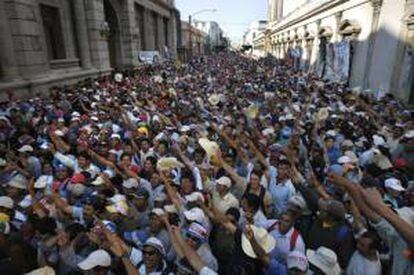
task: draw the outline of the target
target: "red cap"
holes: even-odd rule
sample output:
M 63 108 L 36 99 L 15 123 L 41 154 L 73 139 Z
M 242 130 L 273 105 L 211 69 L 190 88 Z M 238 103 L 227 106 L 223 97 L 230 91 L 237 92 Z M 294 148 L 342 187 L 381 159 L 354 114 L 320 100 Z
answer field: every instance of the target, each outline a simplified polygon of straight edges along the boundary
M 71 179 L 71 183 L 74 184 L 81 184 L 85 183 L 86 179 L 86 177 L 81 173 L 76 173 L 78 174 L 74 174 Z

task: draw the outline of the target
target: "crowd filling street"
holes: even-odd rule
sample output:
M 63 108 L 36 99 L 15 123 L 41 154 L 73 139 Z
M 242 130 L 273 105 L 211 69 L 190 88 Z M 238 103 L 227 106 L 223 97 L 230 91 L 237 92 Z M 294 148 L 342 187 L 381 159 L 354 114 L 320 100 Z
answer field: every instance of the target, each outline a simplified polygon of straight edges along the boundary
M 161 63 L 84 81 L 72 86 L 54 87 L 47 96 L 4 102 L 0 107 L 0 274 L 203 274 L 243 274 L 414 275 L 414 113 L 388 93 L 380 99 L 351 90 L 346 84 L 328 82 L 313 75 L 295 71 L 287 64 L 269 57 L 255 60 L 232 51 L 215 55 L 194 58 L 187 64 Z

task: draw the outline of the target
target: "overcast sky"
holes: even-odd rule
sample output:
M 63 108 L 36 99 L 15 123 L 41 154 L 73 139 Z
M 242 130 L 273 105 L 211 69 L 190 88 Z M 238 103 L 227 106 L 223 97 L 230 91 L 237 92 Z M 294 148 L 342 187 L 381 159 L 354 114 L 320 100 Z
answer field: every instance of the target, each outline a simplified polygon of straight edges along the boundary
M 195 16 L 195 19 L 202 20 L 209 20 L 218 22 L 225 33 L 233 42 L 240 42 L 244 32 L 246 31 L 250 23 L 254 21 L 266 19 L 267 0 L 176 0 L 176 7 L 181 11 L 181 21 L 188 21 L 188 16 L 204 9 L 217 9 L 217 12 L 206 12 Z

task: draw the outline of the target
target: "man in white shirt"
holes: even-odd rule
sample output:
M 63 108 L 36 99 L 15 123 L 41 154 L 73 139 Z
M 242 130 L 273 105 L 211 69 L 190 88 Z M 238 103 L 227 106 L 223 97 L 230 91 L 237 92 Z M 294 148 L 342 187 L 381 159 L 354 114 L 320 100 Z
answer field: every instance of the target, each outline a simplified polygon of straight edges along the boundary
M 282 263 L 286 263 L 286 258 L 289 253 L 293 251 L 297 251 L 305 253 L 305 245 L 303 239 L 298 230 L 294 229 L 294 218 L 291 212 L 283 212 L 278 220 L 268 220 L 265 227 L 268 231 L 274 238 L 276 241 L 276 245 L 271 253 L 271 257 L 275 258 L 277 260 Z
M 378 236 L 373 232 L 367 231 L 357 240 L 357 249 L 352 256 L 348 265 L 346 272 L 347 275 L 357 275 L 361 274 L 368 275 L 378 275 L 382 274 L 381 263 L 379 257 L 378 250 L 380 246 L 380 240 Z
M 212 196 L 213 202 L 214 207 L 220 211 L 221 213 L 225 214 L 228 209 L 232 207 L 238 208 L 239 207 L 239 203 L 235 196 L 230 192 L 231 182 L 230 178 L 223 176 L 216 181 L 216 186 Z

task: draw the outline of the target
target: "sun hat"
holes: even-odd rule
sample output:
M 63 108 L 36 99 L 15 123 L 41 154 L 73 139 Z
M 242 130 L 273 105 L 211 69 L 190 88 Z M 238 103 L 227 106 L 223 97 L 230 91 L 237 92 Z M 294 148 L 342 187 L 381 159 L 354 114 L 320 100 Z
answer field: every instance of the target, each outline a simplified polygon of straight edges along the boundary
M 210 157 L 215 156 L 219 149 L 219 145 L 215 142 L 211 141 L 206 138 L 200 138 L 198 141 L 199 145 L 203 148 L 207 155 Z
M 224 186 L 228 188 L 230 188 L 232 184 L 231 179 L 229 177 L 223 176 L 221 177 L 217 180 L 216 181 L 217 184 Z
M 401 181 L 395 178 L 390 178 L 384 181 L 384 186 L 387 188 L 393 189 L 393 190 L 402 192 L 403 191 L 406 189 L 401 185 Z
M 14 205 L 14 200 L 7 196 L 0 196 L 0 207 L 6 208 L 9 209 L 13 209 Z
M 91 270 L 96 267 L 109 267 L 111 264 L 111 258 L 110 254 L 106 251 L 102 249 L 98 249 L 90 253 L 87 258 L 82 261 L 77 265 L 80 269 L 85 271 L 90 270 Z
M 253 225 L 250 225 L 252 230 L 254 234 L 254 236 L 257 242 L 265 252 L 267 254 L 271 252 L 274 248 L 276 244 L 276 243 L 275 239 L 271 236 L 265 228 L 257 227 Z M 257 256 L 254 252 L 253 248 L 250 242 L 244 233 L 242 235 L 242 248 L 244 253 L 248 256 L 252 258 L 257 258 Z
M 286 260 L 288 270 L 289 269 L 296 268 L 303 272 L 305 272 L 307 271 L 309 266 L 307 258 L 305 254 L 299 251 L 293 251 L 289 253 Z
M 180 167 L 184 167 L 184 165 L 175 158 L 173 157 L 166 157 L 159 159 L 157 162 L 157 169 L 161 171 L 165 171 Z
M 24 190 L 27 189 L 28 182 L 26 178 L 23 176 L 24 175 L 18 174 L 9 181 L 8 184 L 10 187 L 14 187 L 15 188 Z
M 337 256 L 334 251 L 325 247 L 321 246 L 316 250 L 317 251 L 308 249 L 306 253 L 309 262 L 317 267 L 327 275 L 339 275 L 341 274 L 341 270 L 339 265 L 337 261 Z
M 24 153 L 29 152 L 33 152 L 34 150 L 32 146 L 28 145 L 24 145 L 18 149 L 18 152 Z

